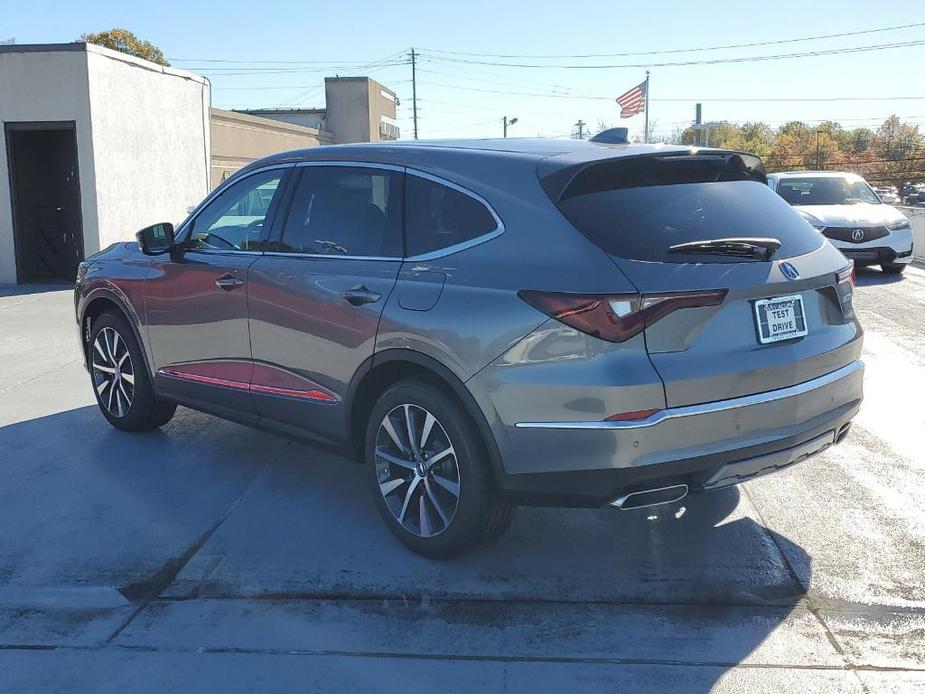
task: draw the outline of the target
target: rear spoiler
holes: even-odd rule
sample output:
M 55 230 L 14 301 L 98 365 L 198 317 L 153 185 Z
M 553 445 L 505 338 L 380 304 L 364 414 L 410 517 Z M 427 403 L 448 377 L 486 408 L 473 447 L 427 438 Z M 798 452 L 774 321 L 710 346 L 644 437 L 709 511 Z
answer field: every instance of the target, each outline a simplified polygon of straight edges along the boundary
M 728 150 L 696 148 L 649 152 L 606 158 L 606 149 L 622 149 L 624 148 L 606 148 L 603 157 L 573 163 L 569 162 L 570 156 L 545 158 L 538 167 L 540 182 L 549 197 L 556 203 L 573 196 L 606 190 L 685 182 L 685 174 L 690 177 L 689 182 L 704 182 L 718 180 L 753 180 L 767 185 L 766 170 L 760 158 L 753 154 Z M 657 165 L 670 163 L 689 164 L 684 170 L 673 171 Z M 659 176 L 659 169 L 671 175 Z

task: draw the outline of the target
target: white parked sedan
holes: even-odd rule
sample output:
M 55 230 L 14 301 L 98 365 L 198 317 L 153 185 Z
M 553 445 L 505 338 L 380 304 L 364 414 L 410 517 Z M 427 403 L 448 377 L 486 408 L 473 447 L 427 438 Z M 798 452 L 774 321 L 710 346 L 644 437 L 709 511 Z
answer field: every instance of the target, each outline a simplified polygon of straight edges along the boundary
M 856 265 L 880 265 L 884 272 L 900 274 L 913 259 L 913 235 L 910 220 L 893 207 L 884 203 L 862 177 L 852 173 L 799 171 L 768 174 L 768 185 L 798 210 L 809 223 L 821 233 L 847 257 L 855 261 Z

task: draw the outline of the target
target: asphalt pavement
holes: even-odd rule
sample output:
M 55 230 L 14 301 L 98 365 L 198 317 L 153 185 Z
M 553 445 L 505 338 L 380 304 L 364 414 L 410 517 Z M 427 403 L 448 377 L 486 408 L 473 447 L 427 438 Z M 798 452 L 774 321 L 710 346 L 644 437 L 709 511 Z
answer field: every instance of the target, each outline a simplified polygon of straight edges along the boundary
M 912 266 L 902 278 L 861 270 L 854 301 L 865 327 L 866 401 L 846 442 L 789 470 L 659 511 L 522 509 L 502 540 L 453 560 L 436 563 L 410 554 L 395 542 L 376 514 L 360 466 L 322 451 L 183 408 L 163 430 L 141 434 L 116 432 L 98 413 L 79 357 L 70 290 L 60 287 L 0 287 L 0 692 L 474 691 L 925 692 L 925 269 Z

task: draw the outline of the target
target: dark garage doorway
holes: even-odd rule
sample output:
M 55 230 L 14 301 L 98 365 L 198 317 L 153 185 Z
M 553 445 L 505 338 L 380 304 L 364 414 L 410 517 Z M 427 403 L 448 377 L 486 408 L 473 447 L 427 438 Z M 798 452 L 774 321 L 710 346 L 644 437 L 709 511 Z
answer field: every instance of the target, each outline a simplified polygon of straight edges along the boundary
M 75 280 L 77 265 L 83 258 L 83 239 L 75 125 L 72 121 L 49 123 L 7 123 L 5 128 L 12 202 L 14 241 L 16 252 L 17 279 L 19 283 L 62 280 L 71 281 Z

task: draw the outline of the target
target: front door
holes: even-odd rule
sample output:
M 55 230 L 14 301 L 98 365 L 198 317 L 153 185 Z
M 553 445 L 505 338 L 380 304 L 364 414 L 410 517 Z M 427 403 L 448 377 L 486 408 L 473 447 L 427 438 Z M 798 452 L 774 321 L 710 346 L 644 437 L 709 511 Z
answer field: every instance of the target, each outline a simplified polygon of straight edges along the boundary
M 249 390 L 252 363 L 248 324 L 248 271 L 263 251 L 287 169 L 273 169 L 248 176 L 227 187 L 177 233 L 184 250 L 179 257 L 158 256 L 145 284 L 147 322 L 158 390 L 168 397 L 239 421 L 254 422 L 256 417 Z
M 253 358 L 252 395 L 261 420 L 327 440 L 340 438 L 345 432 L 346 416 L 342 410 L 347 388 L 361 364 L 373 354 L 380 317 L 401 266 L 403 172 L 390 168 L 325 165 L 297 167 L 291 204 L 279 238 L 271 244 L 271 251 L 256 261 L 249 271 L 248 294 Z
M 14 235 L 18 281 L 22 283 L 54 280 L 74 282 L 78 263 L 83 259 L 83 246 L 76 136 L 73 123 L 21 124 L 7 123 L 6 131 L 13 210 Z

